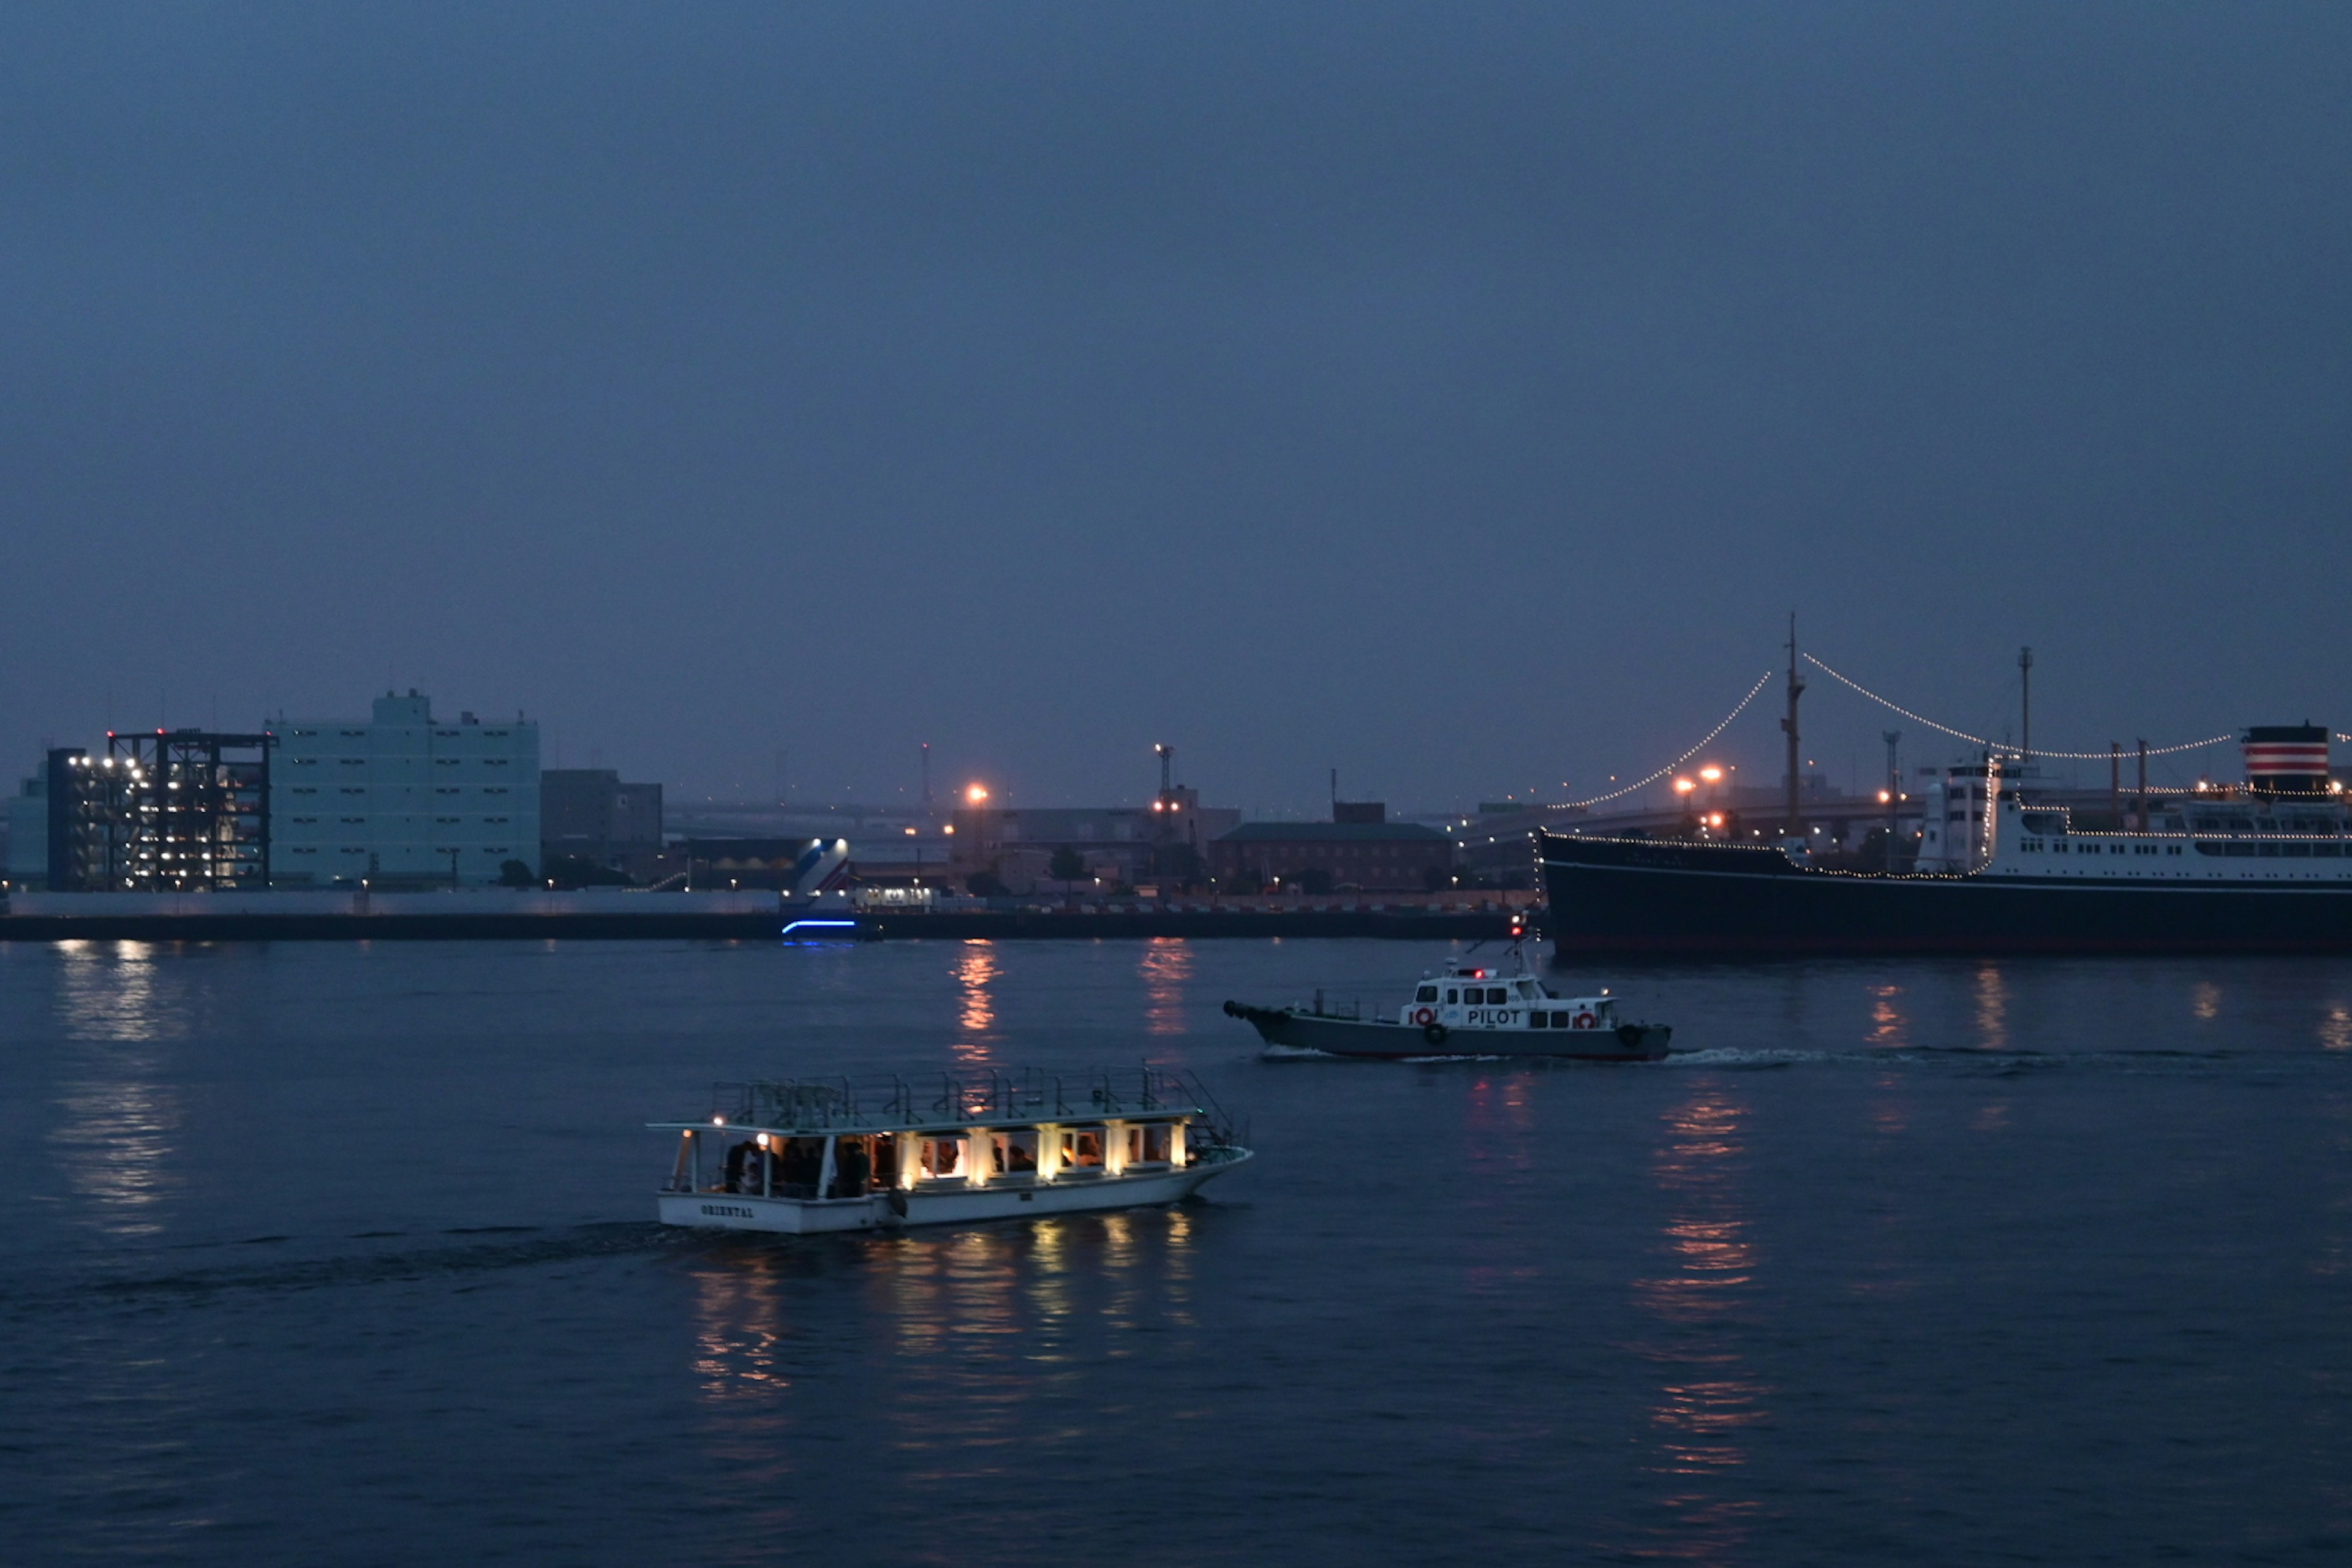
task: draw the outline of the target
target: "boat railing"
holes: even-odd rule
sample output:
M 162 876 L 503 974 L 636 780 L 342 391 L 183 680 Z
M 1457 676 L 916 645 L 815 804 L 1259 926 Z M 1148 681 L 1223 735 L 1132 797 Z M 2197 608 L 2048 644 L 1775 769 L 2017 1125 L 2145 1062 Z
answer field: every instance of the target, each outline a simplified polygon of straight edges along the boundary
M 1079 1121 L 1188 1110 L 1200 1111 L 1228 1130 L 1231 1122 L 1193 1074 L 1145 1063 L 1138 1070 L 1056 1072 L 1045 1069 L 946 1071 L 915 1077 L 895 1074 L 730 1081 L 713 1084 L 710 1116 L 714 1121 L 741 1126 L 851 1131 L 935 1124 Z
M 1343 1005 L 1334 998 L 1327 1004 L 1325 992 L 1319 988 L 1314 994 L 1311 1013 L 1312 1016 L 1362 1021 L 1364 1016 L 1361 1000 L 1358 997 Z

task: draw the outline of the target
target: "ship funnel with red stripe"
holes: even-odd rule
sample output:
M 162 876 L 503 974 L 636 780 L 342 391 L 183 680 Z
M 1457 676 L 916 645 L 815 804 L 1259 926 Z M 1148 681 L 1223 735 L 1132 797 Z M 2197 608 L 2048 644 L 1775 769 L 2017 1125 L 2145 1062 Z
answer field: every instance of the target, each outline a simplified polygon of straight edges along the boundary
M 2242 744 L 2246 772 L 2250 785 L 2255 792 L 2280 794 L 2324 794 L 2329 790 L 2329 731 L 2326 727 L 2307 725 L 2252 727 L 2246 730 Z

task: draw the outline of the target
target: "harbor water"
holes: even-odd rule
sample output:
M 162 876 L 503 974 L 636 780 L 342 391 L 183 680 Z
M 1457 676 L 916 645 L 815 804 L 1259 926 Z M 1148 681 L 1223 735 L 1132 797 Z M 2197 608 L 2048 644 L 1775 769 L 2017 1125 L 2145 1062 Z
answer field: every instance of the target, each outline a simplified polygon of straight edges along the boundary
M 335 1563 L 1440 1563 L 1470 1558 L 1712 1563 L 2327 1563 L 2352 1546 L 2352 961 L 1942 962 L 1664 968 L 1590 976 L 1675 1029 L 1676 1056 L 1654 1066 L 1265 1062 L 1223 1000 L 1392 1003 L 1449 949 L 1387 942 L 905 942 L 791 949 L 759 943 L 0 944 L 0 1562 Z M 1135 1063 L 1195 1069 L 1260 1152 L 1182 1207 L 904 1235 L 789 1239 L 664 1231 L 649 1218 L 672 1150 L 641 1123 L 707 1110 L 712 1080 L 812 1072 Z

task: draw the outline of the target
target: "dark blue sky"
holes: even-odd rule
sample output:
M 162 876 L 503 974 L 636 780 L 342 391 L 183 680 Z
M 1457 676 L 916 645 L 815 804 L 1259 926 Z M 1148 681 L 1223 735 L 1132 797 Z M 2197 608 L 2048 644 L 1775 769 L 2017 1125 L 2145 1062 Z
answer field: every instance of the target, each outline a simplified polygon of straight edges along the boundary
M 37 6 L 0 14 L 0 474 L 8 593 L 0 635 L 0 763 L 117 726 L 357 710 L 390 680 L 457 708 L 533 712 L 562 762 L 614 764 L 689 793 L 763 793 L 784 747 L 802 794 L 879 797 L 914 785 L 916 744 L 1034 803 L 1139 796 L 1162 739 L 1213 800 L 1309 807 L 1336 763 L 1348 791 L 1430 805 L 1648 770 L 1702 733 L 1771 660 L 1790 607 L 1822 657 L 1964 728 L 2012 724 L 2015 647 L 2036 646 L 2036 739 L 2094 745 L 2309 717 L 2352 728 L 2343 651 L 2352 475 L 2352 7 L 1249 5 Z M 1885 718 L 1818 683 L 1807 703 L 1824 762 L 1868 765 Z M 1727 735 L 1727 754 L 1778 773 L 1768 712 Z

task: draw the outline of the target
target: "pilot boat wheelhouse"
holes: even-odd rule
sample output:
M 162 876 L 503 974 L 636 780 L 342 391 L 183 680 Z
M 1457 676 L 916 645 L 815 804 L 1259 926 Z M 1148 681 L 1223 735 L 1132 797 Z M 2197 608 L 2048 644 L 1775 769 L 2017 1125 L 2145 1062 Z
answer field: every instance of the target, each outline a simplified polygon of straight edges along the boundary
M 1916 866 L 1891 875 L 1813 866 L 1800 848 L 1577 837 L 1549 832 L 1537 836 L 1549 902 L 1545 931 L 1560 951 L 1588 956 L 1635 953 L 2087 952 L 2352 952 L 2352 815 L 2328 765 L 2328 730 L 2314 725 L 2249 729 L 2244 739 L 2245 783 L 2116 794 L 2106 810 L 2055 800 L 2022 758 L 1997 755 L 1949 770 L 1927 793 Z
M 875 1229 L 908 1225 L 974 1221 L 1176 1202 L 1250 1156 L 1233 1138 L 1231 1124 L 1193 1077 L 1146 1067 L 1138 1073 L 1063 1076 L 1039 1072 L 751 1081 L 717 1085 L 708 1117 L 647 1125 L 677 1137 L 672 1172 L 657 1196 L 660 1220 L 670 1225 L 790 1233 Z
M 1314 1004 L 1270 1008 L 1228 1000 L 1223 1011 L 1255 1026 L 1270 1057 L 1305 1053 L 1397 1058 L 1454 1056 L 1533 1056 L 1617 1060 L 1654 1060 L 1666 1056 L 1671 1034 L 1668 1026 L 1622 1020 L 1617 1000 L 1605 990 L 1593 995 L 1561 996 L 1528 970 L 1515 943 L 1510 965 L 1474 963 L 1467 955 L 1450 958 L 1441 973 L 1424 974 L 1393 1019 L 1326 1010 L 1319 994 Z

